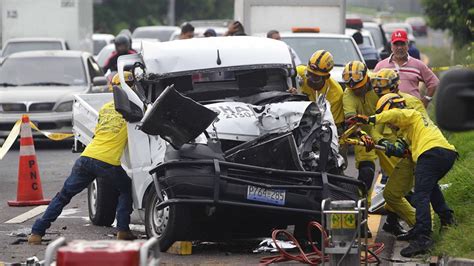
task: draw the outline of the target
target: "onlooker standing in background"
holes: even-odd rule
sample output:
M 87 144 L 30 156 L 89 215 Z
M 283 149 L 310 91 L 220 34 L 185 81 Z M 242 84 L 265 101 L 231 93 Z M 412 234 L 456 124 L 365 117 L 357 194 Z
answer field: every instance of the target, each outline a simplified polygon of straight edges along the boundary
M 267 38 L 269 38 L 277 40 L 281 40 L 281 38 L 280 33 L 276 30 L 271 30 L 267 32 Z M 292 55 L 293 60 L 296 66 L 301 65 L 302 63 L 299 57 L 295 51 L 289 46 L 288 46 Z
M 363 37 L 360 31 L 356 31 L 352 36 L 352 37 L 357 44 L 362 54 L 365 61 L 372 61 L 372 62 L 376 61 L 376 62 L 380 61 L 380 57 L 379 54 L 375 48 L 369 45 L 364 44 L 363 39 Z M 375 65 L 373 63 L 372 67 Z M 370 66 L 367 67 L 371 68 Z
M 407 31 L 399 29 L 394 31 L 392 34 L 391 45 L 392 54 L 387 58 L 379 62 L 373 71 L 376 72 L 383 68 L 389 68 L 393 69 L 399 73 L 401 83 L 399 86 L 400 91 L 413 95 L 420 99 L 426 107 L 432 99 L 433 96 L 439 84 L 439 80 L 431 70 L 421 61 L 408 55 L 408 44 Z M 425 94 L 422 98 L 419 88 L 419 83 L 420 81 L 424 82 L 427 89 Z
M 225 36 L 245 36 L 247 35 L 245 32 L 244 26 L 238 21 L 234 21 L 233 23 L 229 24 L 228 29 L 228 30 L 225 34 Z
M 180 39 L 190 39 L 194 37 L 194 32 L 195 28 L 189 23 L 184 23 L 181 27 L 181 32 L 179 38 Z
M 211 28 L 207 29 L 204 33 L 204 37 L 216 37 L 217 35 L 215 30 Z

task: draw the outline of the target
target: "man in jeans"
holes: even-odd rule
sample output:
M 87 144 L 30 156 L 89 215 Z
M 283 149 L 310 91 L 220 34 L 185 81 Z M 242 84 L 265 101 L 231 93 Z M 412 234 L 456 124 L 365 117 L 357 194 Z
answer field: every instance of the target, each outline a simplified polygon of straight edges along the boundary
M 416 210 L 416 221 L 414 226 L 408 233 L 398 236 L 397 240 L 409 241 L 409 245 L 400 251 L 401 256 L 410 257 L 425 253 L 432 247 L 433 241 L 431 237 L 432 221 L 430 211 L 430 203 L 440 219 L 440 223 L 443 228 L 455 225 L 453 211 L 447 204 L 439 186 L 438 181 L 446 175 L 452 167 L 457 157 L 457 153 L 455 147 L 449 143 L 434 123 L 425 114 L 413 109 L 407 109 L 404 97 L 394 93 L 388 93 L 380 98 L 375 109 L 377 114 L 369 117 L 360 115 L 353 116 L 353 121 L 365 124 L 386 124 L 400 133 L 403 138 L 398 139 L 395 143 L 382 139 L 378 144 L 384 146 L 387 156 L 404 157 L 411 157 L 415 165 L 415 187 L 414 198 Z
M 119 192 L 117 211 L 117 239 L 122 240 L 132 240 L 136 238 L 131 232 L 129 226 L 132 211 L 131 180 L 121 166 L 120 160 L 127 141 L 127 125 L 121 114 L 116 111 L 113 100 L 103 106 L 99 112 L 99 117 L 93 140 L 86 148 L 74 165 L 71 173 L 64 183 L 63 187 L 60 191 L 53 199 L 42 217 L 36 220 L 32 228 L 32 232 L 28 239 L 28 244 L 41 244 L 42 239 L 46 231 L 61 213 L 64 207 L 70 202 L 71 198 L 86 188 L 96 178 L 110 178 L 111 182 Z M 119 86 L 118 74 L 117 73 L 112 82 Z M 126 73 L 126 80 L 130 80 L 131 73 Z

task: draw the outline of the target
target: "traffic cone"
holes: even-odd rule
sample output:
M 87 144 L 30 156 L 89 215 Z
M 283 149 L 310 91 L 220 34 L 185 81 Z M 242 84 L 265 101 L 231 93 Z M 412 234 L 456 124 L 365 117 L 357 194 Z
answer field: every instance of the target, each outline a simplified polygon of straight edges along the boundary
M 34 146 L 34 144 L 30 122 L 28 115 L 23 115 L 20 133 L 20 145 L 19 168 L 18 178 L 17 197 L 17 201 L 8 201 L 8 206 L 23 206 L 46 205 L 51 201 L 43 198 L 43 194 L 38 166 Z

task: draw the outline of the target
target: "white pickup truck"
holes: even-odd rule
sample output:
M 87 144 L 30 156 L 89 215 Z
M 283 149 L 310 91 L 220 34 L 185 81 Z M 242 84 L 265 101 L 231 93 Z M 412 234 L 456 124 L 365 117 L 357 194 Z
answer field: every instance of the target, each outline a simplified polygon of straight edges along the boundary
M 343 162 L 338 150 L 336 131 L 327 101 L 322 98 L 317 103 L 309 102 L 303 95 L 292 95 L 286 91 L 295 84 L 295 70 L 288 47 L 283 42 L 259 37 L 215 37 L 157 43 L 143 43 L 140 54 L 121 56 L 117 62 L 122 88 L 114 90 L 114 94 L 77 95 L 74 105 L 74 131 L 78 142 L 87 145 L 92 137 L 98 110 L 102 104 L 114 98 L 117 109 L 128 122 L 128 146 L 121 163 L 132 179 L 134 207 L 143 219 L 148 236 L 159 236 L 161 250 L 166 250 L 175 240 L 213 240 L 255 236 L 267 236 L 272 228 L 283 228 L 293 223 L 305 235 L 307 220 L 319 219 L 322 197 L 340 199 L 358 199 L 357 187 L 362 188 L 363 184 L 355 179 L 338 175 Z M 93 224 L 110 225 L 114 219 L 116 193 L 101 178 L 89 187 L 89 213 Z M 136 77 L 134 86 L 130 87 L 124 82 L 123 69 L 131 70 Z

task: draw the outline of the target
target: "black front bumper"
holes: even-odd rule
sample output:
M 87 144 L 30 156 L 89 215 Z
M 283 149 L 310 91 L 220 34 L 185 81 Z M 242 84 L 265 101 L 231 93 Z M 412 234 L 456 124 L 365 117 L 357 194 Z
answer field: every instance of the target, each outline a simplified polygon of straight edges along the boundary
M 329 198 L 335 200 L 358 200 L 362 197 L 366 197 L 367 191 L 363 182 L 348 177 L 321 172 L 316 172 L 281 170 L 241 164 L 228 162 L 215 159 L 205 160 L 178 160 L 162 163 L 149 172 L 154 177 L 155 188 L 159 191 L 165 190 L 168 194 L 168 199 L 160 203 L 157 207 L 161 209 L 174 204 L 200 204 L 217 206 L 224 205 L 258 208 L 292 213 L 313 214 L 320 214 L 322 199 Z M 281 206 L 247 199 L 247 189 L 249 185 L 261 188 L 286 191 L 285 203 Z

